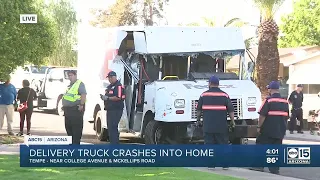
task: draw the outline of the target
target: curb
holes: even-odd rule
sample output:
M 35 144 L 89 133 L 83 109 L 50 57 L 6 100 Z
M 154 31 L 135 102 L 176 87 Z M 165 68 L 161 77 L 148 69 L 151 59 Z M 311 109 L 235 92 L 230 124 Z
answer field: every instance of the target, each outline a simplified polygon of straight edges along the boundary
M 278 179 L 287 180 L 304 180 L 302 179 L 295 178 L 279 175 L 271 174 L 271 173 L 255 171 L 247 169 L 241 168 L 229 168 L 229 170 L 222 170 L 221 168 L 217 168 L 213 170 L 209 170 L 206 168 L 202 168 L 204 167 L 199 168 L 195 167 L 196 168 L 188 167 L 186 168 L 192 170 L 193 170 L 210 173 L 213 173 L 226 176 L 244 179 L 249 180 L 258 180 L 256 179 L 263 180 L 280 180 Z

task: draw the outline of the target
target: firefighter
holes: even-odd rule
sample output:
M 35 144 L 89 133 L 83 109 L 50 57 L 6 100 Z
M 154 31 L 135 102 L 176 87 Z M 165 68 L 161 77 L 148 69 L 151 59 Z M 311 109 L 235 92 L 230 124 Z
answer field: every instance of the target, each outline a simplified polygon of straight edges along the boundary
M 296 90 L 291 93 L 288 100 L 291 105 L 292 105 L 290 122 L 289 123 L 289 128 L 290 134 L 293 134 L 295 129 L 297 128 L 297 133 L 303 134 L 303 111 L 302 107 L 303 99 L 303 92 L 302 94 L 303 86 L 300 84 L 298 84 Z M 298 126 L 297 123 L 297 119 L 298 121 Z
M 77 75 L 76 71 L 72 70 L 68 72 L 68 76 L 70 81 L 70 84 L 66 92 L 63 96 L 58 98 L 58 102 L 62 99 L 62 104 L 64 112 L 65 120 L 65 128 L 68 136 L 72 136 L 72 144 L 80 144 L 81 136 L 82 138 L 83 126 L 83 117 L 85 108 L 86 96 L 87 92 L 84 84 L 82 81 L 77 79 Z
M 235 127 L 234 126 L 234 108 L 228 95 L 228 94 L 223 91 L 219 88 L 219 79 L 213 75 L 209 80 L 209 90 L 202 93 L 199 99 L 197 109 L 197 120 L 199 123 L 201 114 L 203 114 L 203 124 L 204 140 L 205 144 L 228 144 L 229 139 L 228 134 L 229 129 L 227 119 L 227 114 L 229 114 L 231 121 L 231 126 Z M 224 169 L 228 169 L 225 166 Z M 214 168 L 213 166 L 209 168 Z
M 283 139 L 286 131 L 286 124 L 288 119 L 289 113 L 289 106 L 288 101 L 284 98 L 282 98 L 279 92 L 280 84 L 276 81 L 271 81 L 268 87 L 271 94 L 263 103 L 258 113 L 260 114 L 259 118 L 258 127 L 257 132 L 258 130 L 258 136 L 256 140 L 256 144 L 282 144 Z M 269 171 L 274 174 L 279 174 L 279 167 L 269 167 Z M 263 168 L 250 168 L 253 170 L 263 171 L 265 169 Z
M 107 112 L 107 125 L 110 144 L 119 144 L 119 138 L 118 125 L 120 121 L 123 112 L 124 106 L 124 102 L 123 102 L 125 98 L 124 89 L 121 83 L 117 80 L 117 76 L 115 72 L 113 71 L 112 71 L 108 73 L 107 77 L 110 83 L 106 90 L 106 94 L 104 95 L 100 95 L 101 99 L 104 100 L 105 106 L 106 107 L 104 107 Z

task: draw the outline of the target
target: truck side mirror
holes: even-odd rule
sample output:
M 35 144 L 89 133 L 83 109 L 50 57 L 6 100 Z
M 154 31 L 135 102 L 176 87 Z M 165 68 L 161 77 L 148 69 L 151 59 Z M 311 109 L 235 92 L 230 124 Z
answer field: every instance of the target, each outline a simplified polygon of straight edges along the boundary
M 249 71 L 250 73 L 254 71 L 255 65 L 255 63 L 253 62 L 248 62 L 248 67 L 247 65 L 248 69 L 248 73 Z
M 63 82 L 63 78 L 62 78 L 58 80 L 61 82 Z
M 48 81 L 51 82 L 54 80 L 51 78 L 49 78 Z

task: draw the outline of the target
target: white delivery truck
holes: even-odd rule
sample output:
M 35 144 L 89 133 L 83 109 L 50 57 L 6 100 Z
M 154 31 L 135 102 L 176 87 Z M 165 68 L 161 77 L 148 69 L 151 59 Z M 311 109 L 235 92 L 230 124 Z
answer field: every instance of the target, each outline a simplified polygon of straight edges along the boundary
M 76 72 L 76 68 L 68 67 L 51 67 L 46 70 L 46 71 L 44 80 L 39 89 L 37 92 L 38 99 L 34 102 L 35 106 L 39 109 L 53 110 L 59 115 L 63 117 L 64 113 L 62 109 L 62 104 L 61 100 L 58 102 L 59 97 L 63 95 L 65 92 L 67 87 L 70 83 L 70 81 L 68 77 L 68 72 L 71 70 L 75 70 Z
M 126 94 L 125 107 L 119 126 L 120 132 L 132 133 L 133 135 L 144 139 L 146 144 L 165 144 L 184 143 L 203 138 L 199 128 L 194 125 L 196 121 L 196 105 L 201 93 L 208 89 L 208 78 L 214 74 L 220 78 L 220 88 L 230 95 L 235 110 L 236 126 L 233 132 L 230 132 L 230 143 L 235 144 L 242 144 L 246 138 L 255 138 L 257 129 L 258 109 L 261 105 L 261 93 L 258 88 L 250 79 L 248 69 L 253 69 L 247 65 L 252 64 L 244 59 L 245 45 L 240 29 L 234 28 L 173 27 L 119 27 L 102 29 L 79 27 L 78 62 L 78 78 L 85 82 L 87 89 L 87 100 L 84 118 L 93 124 L 98 138 L 103 141 L 108 140 L 108 131 L 106 123 L 106 112 L 98 94 L 104 94 L 106 88 L 109 83 L 106 78 L 107 73 L 111 70 L 116 72 L 120 81 L 124 85 Z M 226 62 L 233 56 L 239 56 L 239 73 L 226 73 Z
M 50 67 L 44 66 L 26 65 L 23 67 L 18 67 L 11 75 L 11 82 L 16 88 L 18 90 L 22 88 L 22 81 L 26 79 L 27 80 L 30 82 L 31 87 L 35 89 L 36 90 L 41 87 L 40 86 L 44 79 L 46 70 Z

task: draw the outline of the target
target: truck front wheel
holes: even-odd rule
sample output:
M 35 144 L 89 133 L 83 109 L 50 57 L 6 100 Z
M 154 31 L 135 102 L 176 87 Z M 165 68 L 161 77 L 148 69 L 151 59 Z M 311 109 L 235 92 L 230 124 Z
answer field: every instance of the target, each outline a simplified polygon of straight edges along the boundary
M 96 135 L 98 139 L 98 140 L 103 141 L 107 141 L 108 139 L 108 130 L 103 127 L 101 121 L 102 120 L 101 115 L 102 112 L 100 111 L 98 111 L 95 119 L 95 127 Z
M 56 109 L 56 113 L 60 116 L 64 116 L 64 110 L 62 108 L 62 98 L 58 103 Z
M 160 122 L 153 120 L 150 120 L 146 126 L 144 136 L 145 144 L 162 144 L 161 142 L 163 138 L 163 129 Z

